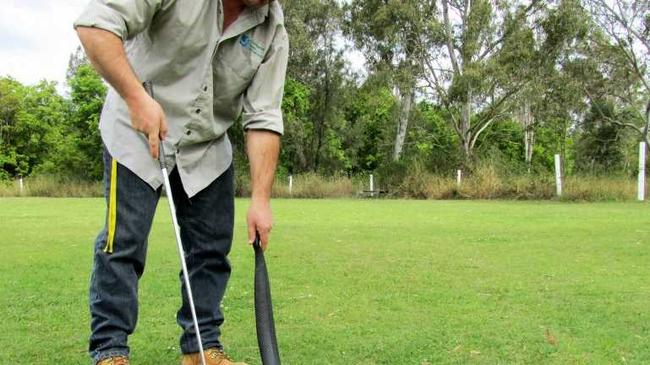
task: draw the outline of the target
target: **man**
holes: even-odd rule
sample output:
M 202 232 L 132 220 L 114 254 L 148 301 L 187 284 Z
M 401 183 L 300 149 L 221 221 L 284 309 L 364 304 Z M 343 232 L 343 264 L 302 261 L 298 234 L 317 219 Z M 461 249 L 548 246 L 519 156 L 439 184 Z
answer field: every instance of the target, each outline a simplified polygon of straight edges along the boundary
M 288 42 L 280 6 L 275 0 L 92 0 L 74 25 L 91 62 L 111 86 L 100 119 L 101 134 L 104 144 L 107 220 L 95 243 L 94 262 L 90 286 L 91 335 L 89 350 L 95 364 L 106 365 L 129 364 L 127 338 L 135 329 L 138 309 L 137 286 L 144 269 L 148 235 L 161 190 L 162 178 L 156 159 L 165 158 L 170 168 L 170 177 L 200 328 L 208 364 L 217 365 L 235 364 L 225 356 L 220 339 L 220 327 L 224 319 L 219 307 L 231 271 L 227 256 L 231 248 L 234 210 L 232 152 L 226 131 L 239 117 L 246 131 L 252 186 L 252 200 L 247 216 L 249 245 L 259 233 L 263 249 L 268 245 L 272 222 L 270 197 L 283 129 L 280 109 L 288 54 Z M 183 330 L 180 340 L 183 365 L 201 364 L 185 290 L 181 287 L 182 305 L 177 314 L 177 321 Z M 142 88 L 142 81 L 151 81 L 155 91 L 155 101 Z M 159 143 L 165 143 L 166 156 L 159 156 Z

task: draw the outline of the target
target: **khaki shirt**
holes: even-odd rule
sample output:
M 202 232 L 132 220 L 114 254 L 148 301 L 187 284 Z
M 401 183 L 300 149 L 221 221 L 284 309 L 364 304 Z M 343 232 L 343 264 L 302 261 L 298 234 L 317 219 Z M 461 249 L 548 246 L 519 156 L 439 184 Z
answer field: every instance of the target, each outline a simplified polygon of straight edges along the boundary
M 166 158 L 170 171 L 174 165 L 178 168 L 185 191 L 191 197 L 206 187 L 226 170 L 232 162 L 232 150 L 226 131 L 240 116 L 244 129 L 264 129 L 283 134 L 281 106 L 288 55 L 288 41 L 281 8 L 276 0 L 258 9 L 246 8 L 236 21 L 223 33 L 223 8 L 221 0 L 92 0 L 74 25 L 101 28 L 112 32 L 123 40 L 130 64 L 140 80 L 153 82 L 155 98 L 161 105 L 167 118 L 169 132 L 165 142 Z M 163 183 L 158 162 L 151 158 L 146 137 L 132 128 L 127 105 L 114 89 L 109 89 L 100 120 L 100 130 L 105 146 L 114 158 L 156 189 Z

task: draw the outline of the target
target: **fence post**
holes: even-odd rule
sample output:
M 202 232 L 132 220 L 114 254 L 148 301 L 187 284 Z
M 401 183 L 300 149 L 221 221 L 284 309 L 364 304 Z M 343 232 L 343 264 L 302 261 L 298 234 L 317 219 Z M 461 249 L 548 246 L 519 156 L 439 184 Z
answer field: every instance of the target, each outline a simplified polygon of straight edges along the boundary
M 19 189 L 20 195 L 23 195 L 24 193 L 24 183 L 23 178 L 21 175 L 19 178 Z
M 289 194 L 292 195 L 293 179 L 292 175 L 289 175 Z
M 561 162 L 561 158 L 559 154 L 555 154 L 555 163 L 556 185 L 556 193 L 559 198 L 562 194 L 562 179 Z
M 457 187 L 459 188 L 461 187 L 462 179 L 462 170 L 458 169 L 457 172 Z
M 646 156 L 646 143 L 641 141 L 639 149 L 639 163 L 638 186 L 638 201 L 645 201 L 645 178 Z
M 371 197 L 374 197 L 374 178 L 373 174 L 370 174 L 369 179 L 369 188 Z

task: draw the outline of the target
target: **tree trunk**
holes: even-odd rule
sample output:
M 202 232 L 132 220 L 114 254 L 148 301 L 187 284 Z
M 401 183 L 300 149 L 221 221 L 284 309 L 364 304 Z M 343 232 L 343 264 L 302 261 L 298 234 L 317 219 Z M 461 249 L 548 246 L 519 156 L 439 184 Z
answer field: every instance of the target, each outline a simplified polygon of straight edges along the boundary
M 643 141 L 645 142 L 646 146 L 650 146 L 650 144 L 648 140 L 648 133 L 650 130 L 650 100 L 648 100 L 648 103 L 645 108 L 645 126 L 643 129 Z
M 461 139 L 463 147 L 463 163 L 465 168 L 469 168 L 471 159 L 473 146 L 472 143 L 471 124 L 471 116 L 472 112 L 471 107 L 471 95 L 472 97 L 471 89 L 467 91 L 466 99 L 462 107 L 460 133 L 461 131 Z
M 522 125 L 524 132 L 525 161 L 528 167 L 528 171 L 530 172 L 532 161 L 533 152 L 535 140 L 534 119 L 528 102 L 525 102 L 523 108 L 519 117 L 519 120 Z
M 405 142 L 409 119 L 413 98 L 413 88 L 409 87 L 403 95 L 401 99 L 401 107 L 398 119 L 397 128 L 397 132 L 394 146 L 393 161 L 398 161 L 402 152 L 404 143 Z

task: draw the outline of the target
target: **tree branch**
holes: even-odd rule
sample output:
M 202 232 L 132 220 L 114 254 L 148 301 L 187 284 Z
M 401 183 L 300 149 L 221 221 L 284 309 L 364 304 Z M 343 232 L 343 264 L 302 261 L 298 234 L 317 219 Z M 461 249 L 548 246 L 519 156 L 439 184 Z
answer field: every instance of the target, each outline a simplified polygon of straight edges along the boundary
M 448 4 L 448 0 L 442 0 L 443 10 L 445 29 L 446 39 L 446 44 L 454 71 L 458 74 L 461 74 L 461 72 L 457 58 L 455 52 L 453 44 L 453 36 L 449 14 Z

